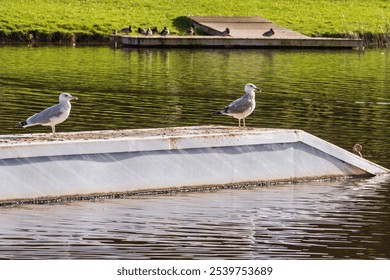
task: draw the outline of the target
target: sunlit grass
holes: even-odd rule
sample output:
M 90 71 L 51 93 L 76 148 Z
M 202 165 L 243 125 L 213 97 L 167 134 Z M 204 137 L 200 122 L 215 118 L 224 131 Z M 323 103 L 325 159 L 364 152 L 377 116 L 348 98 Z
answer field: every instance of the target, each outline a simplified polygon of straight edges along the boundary
M 107 38 L 114 29 L 120 29 L 129 25 L 136 27 L 159 27 L 168 26 L 173 34 L 183 34 L 190 23 L 183 17 L 190 15 L 209 16 L 259 16 L 267 18 L 278 24 L 310 36 L 355 37 L 368 37 L 374 35 L 387 36 L 390 32 L 390 1 L 376 0 L 315 1 L 307 0 L 247 0 L 243 1 L 221 0 L 204 0 L 200 1 L 180 0 L 145 0 L 139 1 L 121 0 L 0 0 L 0 35 L 4 38 L 19 40 L 32 39 L 41 40 L 53 40 L 67 38 L 75 34 L 80 38 L 99 39 Z

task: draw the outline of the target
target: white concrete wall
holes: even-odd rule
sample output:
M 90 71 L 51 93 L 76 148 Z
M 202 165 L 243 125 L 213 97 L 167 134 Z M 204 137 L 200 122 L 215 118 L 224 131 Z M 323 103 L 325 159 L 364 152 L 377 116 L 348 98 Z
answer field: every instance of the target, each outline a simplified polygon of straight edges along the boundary
M 6 144 L 0 144 L 0 200 L 97 193 L 120 192 L 188 186 L 231 184 L 235 183 L 331 176 L 344 176 L 387 173 L 388 170 L 354 155 L 333 145 L 302 131 L 284 130 L 243 130 L 236 133 L 226 130 L 226 133 L 210 134 L 199 133 L 191 134 L 181 133 L 173 135 L 137 137 L 120 137 L 98 140 L 38 141 L 25 143 L 13 142 Z

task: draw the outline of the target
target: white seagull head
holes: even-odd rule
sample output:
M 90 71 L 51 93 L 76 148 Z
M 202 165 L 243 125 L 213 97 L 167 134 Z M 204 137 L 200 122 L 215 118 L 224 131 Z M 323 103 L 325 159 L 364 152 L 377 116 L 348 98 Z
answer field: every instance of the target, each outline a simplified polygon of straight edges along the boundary
M 256 87 L 254 84 L 250 83 L 249 83 L 245 85 L 245 92 L 247 93 L 251 93 L 255 91 L 256 90 L 260 92 L 261 92 L 261 89 Z
M 59 99 L 60 103 L 65 102 L 67 102 L 71 100 L 78 100 L 78 98 L 71 95 L 71 94 L 64 92 L 65 93 L 61 93 L 59 96 Z

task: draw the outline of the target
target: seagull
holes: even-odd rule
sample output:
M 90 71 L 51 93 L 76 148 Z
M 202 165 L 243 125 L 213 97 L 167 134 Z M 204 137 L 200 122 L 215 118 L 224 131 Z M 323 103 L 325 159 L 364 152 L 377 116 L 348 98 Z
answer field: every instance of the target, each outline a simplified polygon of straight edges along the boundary
M 228 106 L 221 110 L 214 113 L 216 115 L 222 114 L 231 116 L 239 120 L 239 127 L 241 127 L 241 118 L 243 121 L 243 125 L 245 128 L 245 118 L 251 114 L 254 110 L 256 105 L 255 98 L 255 90 L 261 92 L 260 88 L 258 88 L 253 84 L 249 83 L 245 85 L 245 90 L 246 94 L 234 101 L 229 104 Z
M 263 36 L 270 37 L 274 35 L 275 33 L 273 29 L 271 27 L 270 30 L 263 33 Z
M 224 31 L 220 34 L 223 36 L 229 36 L 230 34 L 230 29 L 228 28 L 226 28 L 225 31 Z
M 166 27 L 164 27 L 160 34 L 163 36 L 169 35 L 170 33 L 169 29 Z
M 363 157 L 361 153 L 362 149 L 362 145 L 361 145 L 357 143 L 357 145 L 356 143 L 353 147 L 353 153 L 356 153 L 354 154 L 361 156 L 359 157 Z
M 59 124 L 65 121 L 69 117 L 71 106 L 70 100 L 78 100 L 78 98 L 73 96 L 68 93 L 61 93 L 59 96 L 59 103 L 51 107 L 47 108 L 23 121 L 16 123 L 15 127 L 22 127 L 24 128 L 37 125 L 51 126 L 52 130 L 53 136 L 55 135 L 55 125 Z

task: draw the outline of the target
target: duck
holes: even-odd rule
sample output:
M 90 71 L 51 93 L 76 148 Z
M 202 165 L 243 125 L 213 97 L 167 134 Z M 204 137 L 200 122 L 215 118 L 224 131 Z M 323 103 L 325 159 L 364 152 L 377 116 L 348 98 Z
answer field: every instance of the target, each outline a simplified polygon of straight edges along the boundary
M 138 33 L 143 34 L 141 35 L 146 35 L 147 34 L 147 30 L 143 28 L 138 27 L 140 28 L 138 28 Z
M 270 37 L 274 35 L 275 33 L 273 29 L 271 27 L 270 30 L 267 31 L 263 33 L 263 36 L 268 37 Z
M 227 28 L 220 34 L 223 36 L 229 36 L 230 34 L 230 30 L 231 29 Z
M 132 26 L 131 26 L 121 29 L 121 32 L 126 34 L 127 35 L 132 32 Z
M 361 153 L 362 149 L 362 145 L 361 145 L 357 143 L 353 146 L 352 152 L 361 157 L 363 157 Z
M 160 35 L 165 36 L 170 34 L 170 32 L 168 28 L 166 27 L 164 27 L 160 34 Z
M 194 35 L 195 33 L 195 31 L 193 27 L 191 27 L 186 30 L 187 35 Z

